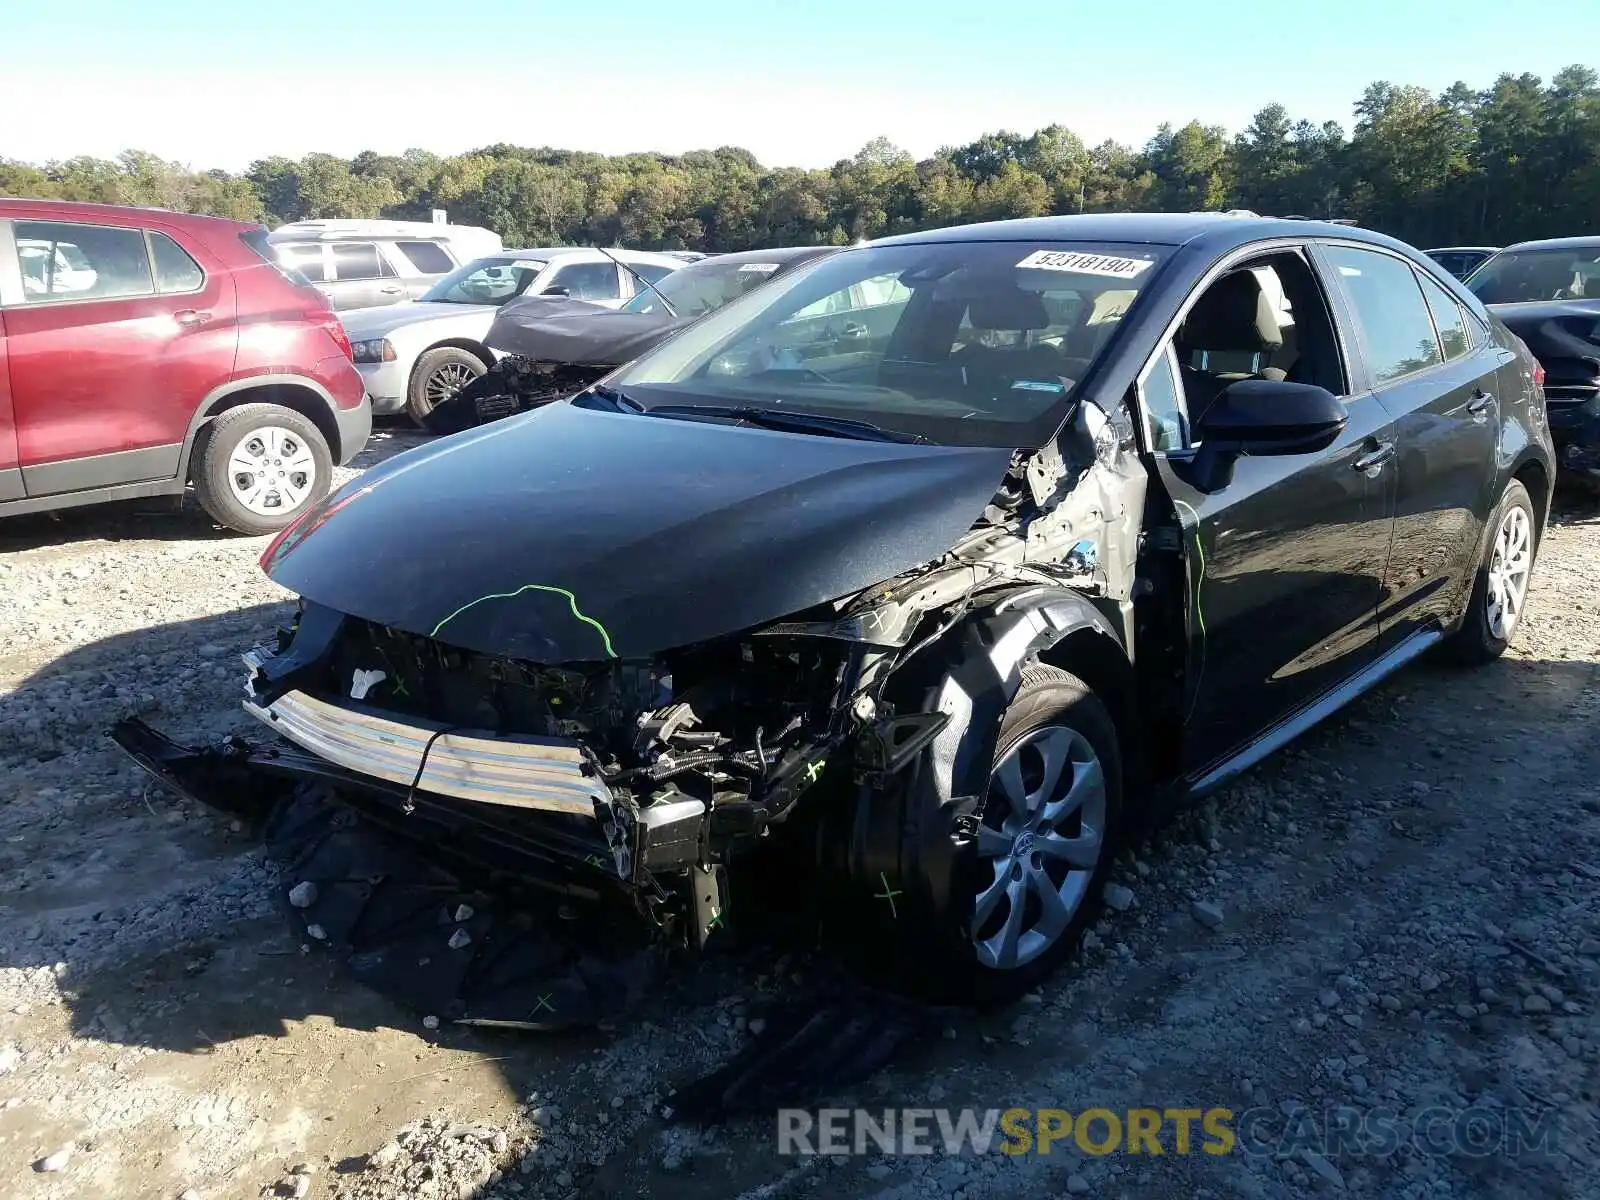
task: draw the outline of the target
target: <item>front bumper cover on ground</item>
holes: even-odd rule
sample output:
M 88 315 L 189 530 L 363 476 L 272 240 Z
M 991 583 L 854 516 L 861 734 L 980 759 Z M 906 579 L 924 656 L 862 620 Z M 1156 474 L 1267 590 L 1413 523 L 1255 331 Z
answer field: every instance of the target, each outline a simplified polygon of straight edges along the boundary
M 476 827 L 457 806 L 423 792 L 403 839 L 385 829 L 380 815 L 399 811 L 392 805 L 362 812 L 349 802 L 363 794 L 340 768 L 288 747 L 260 749 L 233 738 L 204 751 L 182 746 L 137 720 L 124 720 L 110 731 L 117 744 L 165 786 L 178 794 L 251 821 L 280 869 L 279 899 L 297 937 L 333 952 L 355 980 L 420 1013 L 458 1024 L 531 1030 L 557 1030 L 605 1023 L 635 1013 L 648 997 L 660 997 L 667 952 L 626 906 L 573 902 L 577 898 L 600 899 L 599 891 L 577 884 L 566 892 L 519 888 L 523 875 L 455 870 L 455 863 L 481 859 L 511 828 Z M 665 1114 L 677 1120 L 713 1122 L 731 1114 L 813 1103 L 818 1095 L 861 1082 L 948 1019 L 948 1014 L 866 989 L 852 980 L 831 973 L 772 1012 L 767 1030 L 725 1064 L 670 1096 Z M 576 848 L 545 852 L 549 885 Z M 510 857 L 521 867 L 533 860 L 525 847 Z M 472 854 L 459 860 L 451 853 L 476 840 Z M 589 865 L 587 879 L 605 877 Z

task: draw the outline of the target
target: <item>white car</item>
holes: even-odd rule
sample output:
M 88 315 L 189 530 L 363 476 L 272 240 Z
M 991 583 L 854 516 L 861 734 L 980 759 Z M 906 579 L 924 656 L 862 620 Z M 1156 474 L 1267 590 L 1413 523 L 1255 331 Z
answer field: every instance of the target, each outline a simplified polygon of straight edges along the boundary
M 634 278 L 631 270 L 654 282 L 686 264 L 669 254 L 618 250 L 607 253 L 585 248 L 537 248 L 507 251 L 473 260 L 443 277 L 416 302 L 347 311 L 340 313 L 376 415 L 407 411 L 417 421 L 487 369 L 498 357 L 483 344 L 497 307 L 525 294 L 566 297 L 616 309 L 645 287 Z M 613 257 L 632 269 L 622 270 Z

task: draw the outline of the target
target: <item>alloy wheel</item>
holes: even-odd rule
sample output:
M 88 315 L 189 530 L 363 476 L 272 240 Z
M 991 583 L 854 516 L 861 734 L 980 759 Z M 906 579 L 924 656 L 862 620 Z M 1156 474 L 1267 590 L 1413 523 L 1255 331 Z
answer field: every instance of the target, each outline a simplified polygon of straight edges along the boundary
M 230 487 L 237 501 L 248 510 L 259 515 L 278 515 L 298 507 L 311 495 L 316 481 L 316 463 L 310 447 L 293 431 L 279 426 L 263 426 L 246 435 L 233 450 L 228 465 Z
M 1107 784 L 1104 770 L 1091 744 L 1082 734 L 1066 726 L 1046 726 L 1029 732 L 1001 757 L 992 772 L 976 849 L 979 861 L 992 867 L 992 878 L 975 899 L 970 933 L 980 962 L 998 970 L 1012 970 L 1040 957 L 1064 936 L 1085 899 L 1104 847 L 1107 810 Z
M 1499 641 L 1508 641 L 1514 633 L 1523 611 L 1531 572 L 1532 558 L 1532 542 L 1531 525 L 1527 510 L 1519 505 L 1512 505 L 1504 514 L 1496 534 L 1491 561 L 1488 569 L 1486 618 L 1491 635 Z
M 477 377 L 466 364 L 458 362 L 446 362 L 435 369 L 428 377 L 424 387 L 424 395 L 430 410 L 449 399 Z

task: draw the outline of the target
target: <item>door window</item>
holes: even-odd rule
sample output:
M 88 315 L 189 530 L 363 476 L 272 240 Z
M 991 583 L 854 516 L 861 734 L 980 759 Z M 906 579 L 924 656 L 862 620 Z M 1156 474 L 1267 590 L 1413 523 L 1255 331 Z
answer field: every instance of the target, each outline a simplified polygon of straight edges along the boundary
M 1195 299 L 1172 338 L 1188 423 L 1200 427 L 1207 409 L 1234 383 L 1249 379 L 1296 382 L 1322 387 L 1335 395 L 1347 394 L 1342 362 L 1327 301 L 1306 259 L 1291 249 L 1242 263 L 1211 282 Z
M 149 234 L 158 290 L 163 293 L 185 293 L 198 290 L 203 284 L 205 276 L 201 268 L 187 252 L 170 237 L 152 230 Z
M 586 262 L 560 266 L 550 286 L 564 288 L 570 298 L 594 301 L 620 299 L 620 290 L 616 266 L 609 262 L 598 263 Z
M 1426 301 L 1433 318 L 1445 359 L 1452 360 L 1464 355 L 1472 349 L 1472 343 L 1465 318 L 1460 307 L 1453 297 L 1440 285 L 1424 276 L 1419 276 Z
M 103 299 L 153 294 L 155 290 L 143 231 L 67 223 L 18 221 L 13 226 L 23 277 L 25 301 L 32 302 Z
M 456 265 L 442 246 L 432 241 L 399 241 L 394 244 L 408 262 L 420 272 L 428 275 L 449 273 Z
M 1441 361 L 1440 348 L 1428 307 L 1411 266 L 1401 259 L 1384 253 L 1346 246 L 1326 247 L 1327 256 L 1337 271 L 1352 306 L 1365 343 L 1367 358 L 1374 383 L 1386 383 L 1436 365 Z
M 332 243 L 331 247 L 335 268 L 335 278 L 339 280 L 364 280 L 380 278 L 393 272 L 386 270 L 375 245 L 370 243 Z

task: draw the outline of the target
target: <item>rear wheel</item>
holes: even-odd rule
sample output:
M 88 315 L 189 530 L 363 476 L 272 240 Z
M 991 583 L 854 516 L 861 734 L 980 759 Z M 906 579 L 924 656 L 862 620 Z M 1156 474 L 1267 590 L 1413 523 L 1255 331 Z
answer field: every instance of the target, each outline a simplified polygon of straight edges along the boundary
M 220 524 L 243 534 L 262 535 L 282 529 L 328 492 L 332 477 L 331 453 L 318 427 L 302 414 L 275 404 L 253 403 L 226 410 L 203 431 L 193 477 L 198 500 L 207 513 Z
M 1489 662 L 1503 654 L 1521 622 L 1526 603 L 1537 544 L 1537 526 L 1532 502 L 1524 484 L 1514 479 L 1509 483 L 1491 520 L 1491 533 L 1484 561 L 1478 570 L 1463 626 L 1450 638 L 1449 649 L 1455 659 L 1469 665 Z
M 420 424 L 433 409 L 459 392 L 486 372 L 487 366 L 479 357 L 464 349 L 447 346 L 434 349 L 421 355 L 412 373 L 408 392 L 407 409 L 410 416 Z

